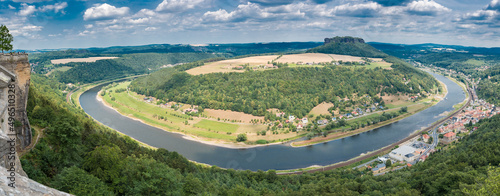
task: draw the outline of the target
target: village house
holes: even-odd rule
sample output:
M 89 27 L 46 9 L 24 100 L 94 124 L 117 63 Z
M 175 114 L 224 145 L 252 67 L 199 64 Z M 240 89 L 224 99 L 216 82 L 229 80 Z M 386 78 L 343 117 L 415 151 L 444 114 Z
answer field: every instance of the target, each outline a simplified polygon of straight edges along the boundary
M 285 115 L 285 113 L 283 112 L 278 112 L 280 113 L 276 113 L 276 117 L 281 117 Z
M 303 119 L 302 117 L 302 123 L 304 124 L 308 124 L 308 120 L 305 116 Z
M 319 125 L 323 125 L 328 124 L 328 120 L 326 119 L 322 119 L 324 120 L 318 120 L 317 123 Z
M 442 139 L 444 143 L 451 143 L 456 137 L 456 133 L 452 132 L 449 132 L 445 134 L 444 135 L 443 139 Z
M 429 135 L 425 134 L 423 135 L 422 136 L 422 140 L 427 143 L 429 141 L 430 137 Z
M 302 130 L 303 129 L 303 125 L 301 124 L 299 124 L 296 126 L 297 130 Z
M 372 168 L 372 172 L 375 173 L 379 173 L 383 170 L 386 169 L 386 165 L 384 163 L 380 163 L 382 164 L 378 164 L 375 168 Z
M 295 120 L 295 116 L 291 115 L 289 117 L 289 121 L 294 121 Z
M 185 109 L 184 112 L 185 113 L 198 113 L 198 109 L 188 108 L 189 109 Z

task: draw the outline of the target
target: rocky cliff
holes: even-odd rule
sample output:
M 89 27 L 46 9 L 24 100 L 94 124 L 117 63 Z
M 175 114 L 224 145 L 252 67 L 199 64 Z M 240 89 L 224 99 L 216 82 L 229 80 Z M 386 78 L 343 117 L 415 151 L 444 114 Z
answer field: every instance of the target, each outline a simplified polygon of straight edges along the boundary
M 69 195 L 47 187 L 29 179 L 23 170 L 17 153 L 31 144 L 31 129 L 26 112 L 26 108 L 30 82 L 31 70 L 27 54 L 14 53 L 6 54 L 0 53 L 0 195 Z
M 338 37 L 329 38 L 325 38 L 324 41 L 324 45 L 331 43 L 365 43 L 365 41 L 361 38 L 346 36 L 347 37 L 342 37 L 336 36 Z

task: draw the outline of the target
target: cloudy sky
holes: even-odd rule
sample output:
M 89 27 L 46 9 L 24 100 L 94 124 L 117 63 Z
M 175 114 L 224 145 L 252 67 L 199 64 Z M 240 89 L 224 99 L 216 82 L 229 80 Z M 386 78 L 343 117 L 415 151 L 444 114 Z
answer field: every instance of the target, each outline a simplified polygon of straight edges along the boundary
M 14 49 L 39 49 L 95 47 L 154 44 L 164 43 L 175 44 L 232 43 L 298 41 L 321 41 L 326 37 L 350 35 L 361 37 L 368 41 L 411 44 L 420 43 L 432 43 L 492 47 L 500 47 L 500 0 L 146 0 L 142 1 L 112 0 L 97 1 L 88 0 L 55 1 L 51 0 L 0 0 L 0 23 L 6 25 L 14 36 Z

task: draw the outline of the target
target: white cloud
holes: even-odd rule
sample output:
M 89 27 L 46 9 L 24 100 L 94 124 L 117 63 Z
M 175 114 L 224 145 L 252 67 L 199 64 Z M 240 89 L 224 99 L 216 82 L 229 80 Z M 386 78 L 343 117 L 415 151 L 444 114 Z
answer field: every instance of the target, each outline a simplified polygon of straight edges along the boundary
M 374 16 L 379 12 L 382 7 L 380 4 L 373 2 L 366 2 L 368 3 L 359 4 L 355 4 L 351 5 L 350 3 L 338 6 L 337 6 L 333 9 L 333 13 L 336 15 L 352 16 L 357 17 L 370 17 Z
M 202 0 L 164 0 L 157 6 L 156 11 L 163 12 L 181 12 L 190 9 L 192 9 L 205 1 Z
M 84 16 L 83 15 L 84 20 L 94 20 L 107 19 L 111 19 L 126 15 L 129 11 L 129 7 L 124 7 L 118 8 L 114 6 L 105 3 L 103 4 L 95 4 L 94 7 L 89 8 L 85 11 Z
M 84 28 L 89 29 L 93 27 L 93 24 L 88 24 L 84 26 L 86 27 Z
M 486 9 L 491 10 L 495 10 L 500 11 L 500 0 L 492 0 L 492 1 L 488 6 Z
M 142 9 L 135 14 L 134 15 L 133 17 L 143 17 L 154 16 L 158 14 L 155 11 L 147 9 Z
M 35 37 L 34 32 L 38 32 L 42 30 L 43 27 L 39 26 L 31 25 L 24 25 L 22 26 L 17 28 L 15 27 L 10 31 L 13 36 L 20 36 L 31 37 Z
M 82 36 L 89 36 L 87 35 L 95 34 L 95 31 L 93 31 L 85 30 L 81 32 L 77 35 Z
M 497 28 L 500 27 L 500 1 L 498 0 L 492 0 L 492 2 L 484 9 L 471 12 L 464 14 L 456 19 L 455 21 L 463 24 L 461 25 L 463 26 L 472 23 L 472 24 L 483 25 L 487 25 L 491 27 Z
M 145 31 L 153 31 L 157 29 L 156 27 L 149 27 L 145 28 Z
M 29 5 L 25 3 L 21 3 L 22 7 L 18 14 L 21 16 L 29 16 L 33 14 L 36 10 L 36 7 L 32 5 Z
M 63 2 L 61 3 L 57 3 L 53 5 L 46 5 L 41 8 L 40 7 L 40 11 L 44 12 L 47 11 L 52 10 L 56 13 L 58 13 L 58 12 L 63 10 L 68 6 L 67 2 Z
M 407 7 L 407 11 L 410 13 L 418 15 L 435 15 L 442 12 L 448 12 L 452 11 L 448 8 L 447 8 L 432 0 L 420 0 L 418 1 L 414 1 L 408 4 Z
M 203 21 L 208 22 L 234 22 L 257 21 L 262 21 L 285 20 L 299 20 L 305 17 L 305 13 L 301 11 L 300 6 L 296 6 L 286 5 L 278 7 L 262 8 L 257 4 L 249 2 L 246 4 L 241 4 L 233 11 L 229 12 L 223 9 L 220 9 L 216 11 L 210 11 L 206 12 L 203 16 Z
M 14 9 L 12 10 L 16 9 L 16 8 L 9 4 L 9 6 L 8 4 L 9 9 Z
M 135 24 L 143 24 L 148 22 L 151 20 L 148 18 L 139 18 L 137 19 L 130 19 L 129 18 L 128 23 Z

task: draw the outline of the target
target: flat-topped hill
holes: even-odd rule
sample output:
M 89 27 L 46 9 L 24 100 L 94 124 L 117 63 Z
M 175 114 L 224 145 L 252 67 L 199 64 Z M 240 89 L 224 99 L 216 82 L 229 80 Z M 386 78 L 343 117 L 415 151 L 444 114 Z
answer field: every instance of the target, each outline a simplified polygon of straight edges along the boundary
M 336 54 L 357 56 L 362 57 L 366 57 L 383 58 L 388 56 L 388 55 L 365 43 L 362 38 L 348 37 L 335 37 L 333 38 L 325 38 L 324 45 L 320 46 L 307 50 L 307 53 L 319 53 Z

